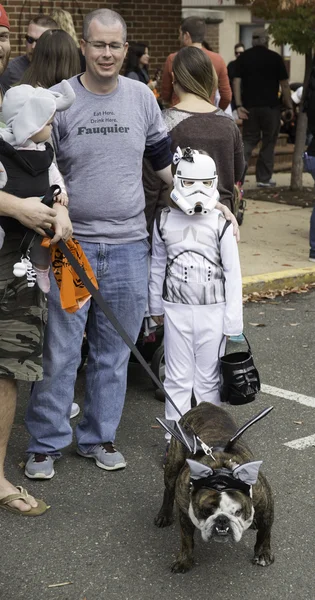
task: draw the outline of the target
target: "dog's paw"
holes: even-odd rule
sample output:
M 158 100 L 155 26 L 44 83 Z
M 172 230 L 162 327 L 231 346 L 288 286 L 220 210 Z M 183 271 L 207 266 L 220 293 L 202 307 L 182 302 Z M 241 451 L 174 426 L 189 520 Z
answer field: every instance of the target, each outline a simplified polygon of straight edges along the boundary
M 161 513 L 159 513 L 154 520 L 154 524 L 158 527 L 161 528 L 166 527 L 171 525 L 173 521 L 173 517 L 171 514 L 171 516 L 167 514 Z
M 189 560 L 190 559 L 180 560 L 182 559 L 178 559 L 172 563 L 171 567 L 171 571 L 174 573 L 184 573 L 190 570 L 193 566 L 193 559 Z
M 265 552 L 256 556 L 256 554 L 252 560 L 252 563 L 259 566 L 266 567 L 270 565 L 274 562 L 274 555 L 269 552 Z

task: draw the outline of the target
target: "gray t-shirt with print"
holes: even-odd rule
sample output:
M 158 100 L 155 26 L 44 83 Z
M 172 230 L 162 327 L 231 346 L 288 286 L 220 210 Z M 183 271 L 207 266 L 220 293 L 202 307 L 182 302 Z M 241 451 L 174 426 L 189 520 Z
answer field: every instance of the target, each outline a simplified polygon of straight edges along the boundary
M 53 130 L 58 166 L 64 178 L 69 198 L 70 217 L 73 224 L 75 237 L 82 241 L 116 244 L 137 241 L 147 237 L 146 224 L 144 212 L 145 202 L 142 181 L 142 163 L 145 146 L 153 146 L 168 135 L 156 100 L 151 91 L 141 83 L 119 76 L 117 88 L 111 94 L 99 95 L 86 91 L 77 76 L 68 80 L 76 94 L 76 99 L 69 109 L 55 115 Z M 51 89 L 59 91 L 59 84 Z

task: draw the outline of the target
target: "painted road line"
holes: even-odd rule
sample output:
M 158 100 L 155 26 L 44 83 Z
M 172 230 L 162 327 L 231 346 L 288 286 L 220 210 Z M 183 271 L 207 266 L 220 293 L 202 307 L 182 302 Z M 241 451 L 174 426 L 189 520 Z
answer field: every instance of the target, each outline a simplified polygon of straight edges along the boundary
M 283 444 L 293 449 L 302 450 L 312 446 L 315 446 L 315 434 L 309 436 L 294 440 Z
M 315 408 L 315 398 L 307 396 L 286 390 L 263 384 L 261 386 L 261 391 L 266 394 L 294 401 L 300 404 L 310 407 Z

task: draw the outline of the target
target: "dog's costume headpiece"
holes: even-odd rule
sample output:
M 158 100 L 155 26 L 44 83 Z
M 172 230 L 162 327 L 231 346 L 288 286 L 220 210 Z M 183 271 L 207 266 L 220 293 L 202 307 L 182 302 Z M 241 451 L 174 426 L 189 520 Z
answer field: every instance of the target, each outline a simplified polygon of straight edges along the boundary
M 34 88 L 32 86 L 24 84 L 10 88 L 7 92 L 4 97 L 2 108 L 2 117 L 6 125 L 5 129 L 0 129 L 0 137 L 13 146 L 17 147 L 25 145 L 26 141 L 44 128 L 46 124 L 50 121 L 56 112 L 65 110 L 71 106 L 75 98 L 75 94 L 70 84 L 64 79 L 61 83 L 61 92 L 44 89 L 40 87 Z
M 189 148 L 185 148 L 184 155 L 178 146 L 172 160 L 177 167 L 173 180 L 174 187 L 171 193 L 171 198 L 176 205 L 187 215 L 192 215 L 196 213 L 207 214 L 212 211 L 219 199 L 219 194 L 217 188 L 218 181 L 216 167 L 215 163 L 209 155 L 203 154 L 196 150 Z
M 262 461 L 255 461 L 236 466 L 232 469 L 228 469 L 223 467 L 218 469 L 213 469 L 208 466 L 193 460 L 187 459 L 190 471 L 190 479 L 193 489 L 197 491 L 202 488 L 212 489 L 218 492 L 229 491 L 241 491 L 250 497 L 250 489 L 257 481 L 259 471 Z

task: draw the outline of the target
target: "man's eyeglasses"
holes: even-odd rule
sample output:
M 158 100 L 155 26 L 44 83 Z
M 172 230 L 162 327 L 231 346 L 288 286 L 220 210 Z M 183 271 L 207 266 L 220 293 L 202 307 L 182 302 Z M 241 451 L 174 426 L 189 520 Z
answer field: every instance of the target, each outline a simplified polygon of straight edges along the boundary
M 33 38 L 33 37 L 26 34 L 25 37 L 25 38 L 27 42 L 28 43 L 32 45 L 32 44 L 37 42 L 38 40 L 38 38 Z
M 94 49 L 99 51 L 103 51 L 108 47 L 110 52 L 113 53 L 117 53 L 121 51 L 124 47 L 125 45 L 124 43 L 114 42 L 108 43 L 97 41 L 92 41 L 84 40 L 87 44 L 91 44 L 89 45 Z

